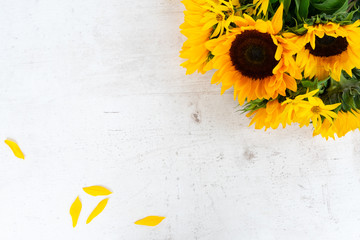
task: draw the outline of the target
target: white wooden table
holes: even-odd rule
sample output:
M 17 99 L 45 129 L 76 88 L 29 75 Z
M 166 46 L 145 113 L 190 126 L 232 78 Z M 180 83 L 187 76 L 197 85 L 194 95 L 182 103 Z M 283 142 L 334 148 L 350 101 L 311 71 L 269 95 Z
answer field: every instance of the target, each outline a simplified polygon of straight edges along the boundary
M 248 126 L 250 120 L 238 112 L 231 92 L 220 95 L 220 86 L 210 84 L 211 74 L 186 76 L 177 55 L 185 38 L 179 34 L 179 26 L 183 20 L 183 4 L 174 0 L 16 0 L 10 1 L 0 0 L 0 170 L 0 240 L 42 239 L 133 240 L 181 240 L 324 239 L 360 239 L 360 132 L 355 132 L 335 141 L 312 136 L 312 129 L 294 126 L 274 131 L 257 131 Z M 89 224 L 85 224 L 86 218 L 102 197 L 88 197 L 82 190 L 82 186 L 103 185 L 114 191 L 105 210 Z M 77 228 L 72 228 L 69 207 L 78 194 L 84 205 Z M 165 220 L 156 227 L 137 226 L 133 222 L 149 215 L 166 216 Z M 26 156 L 25 160 L 17 159 L 3 142 L 7 138 L 16 139 Z

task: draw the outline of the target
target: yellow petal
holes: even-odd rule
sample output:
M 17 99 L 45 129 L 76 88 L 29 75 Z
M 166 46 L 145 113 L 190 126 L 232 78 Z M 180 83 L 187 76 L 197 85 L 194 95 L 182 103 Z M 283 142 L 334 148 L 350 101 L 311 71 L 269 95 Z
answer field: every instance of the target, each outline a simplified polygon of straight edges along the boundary
M 142 219 L 135 222 L 135 224 L 140 225 L 151 226 L 155 226 L 162 222 L 165 217 L 157 216 L 149 216 L 147 217 L 146 217 Z
M 89 216 L 86 222 L 86 224 L 90 223 L 91 221 L 103 211 L 106 206 L 109 199 L 110 198 L 105 198 L 107 199 L 102 200 L 95 208 Z
M 11 149 L 16 157 L 23 159 L 24 159 L 24 155 L 21 150 L 17 143 L 11 140 L 7 139 L 6 141 L 5 139 L 5 142 Z
M 80 202 L 79 196 L 78 196 L 73 203 L 70 208 L 70 214 L 72 218 L 73 226 L 74 228 L 77 224 L 77 222 L 81 211 L 82 205 L 81 200 Z
M 260 32 L 264 33 L 268 32 L 268 27 L 269 25 L 264 20 L 260 19 L 256 21 L 256 30 L 258 30 Z
M 106 188 L 101 186 L 92 186 L 88 187 L 84 187 L 83 190 L 88 194 L 94 196 L 102 196 L 112 194 L 112 192 Z
M 277 49 L 275 55 L 275 59 L 279 61 L 281 59 L 283 51 L 283 47 L 279 44 L 277 47 Z
M 281 3 L 273 18 L 271 22 L 272 22 L 273 28 L 275 32 L 275 34 L 279 32 L 282 28 L 283 24 L 283 3 Z

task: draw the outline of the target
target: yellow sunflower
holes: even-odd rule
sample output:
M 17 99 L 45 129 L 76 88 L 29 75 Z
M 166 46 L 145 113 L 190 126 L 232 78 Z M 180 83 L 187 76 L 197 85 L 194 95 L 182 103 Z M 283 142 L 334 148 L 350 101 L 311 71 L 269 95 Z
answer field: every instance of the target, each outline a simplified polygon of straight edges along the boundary
M 288 99 L 280 104 L 278 100 L 273 100 L 268 102 L 265 108 L 258 109 L 253 112 L 248 113 L 247 117 L 254 116 L 250 124 L 250 125 L 255 124 L 255 128 L 258 129 L 265 127 L 266 131 L 269 127 L 276 129 L 281 123 L 284 129 L 286 125 L 290 125 L 293 123 L 299 123 L 300 127 L 307 126 L 312 122 L 314 129 L 314 134 L 329 134 L 329 126 L 332 126 L 330 133 L 334 131 L 335 126 L 340 128 L 342 132 L 344 128 L 342 125 L 345 121 L 335 123 L 338 117 L 338 116 L 333 110 L 339 106 L 340 104 L 325 105 L 321 99 L 313 96 L 319 91 L 315 90 L 298 96 L 294 99 Z M 357 120 L 357 125 L 355 124 L 350 125 L 346 124 L 344 125 L 354 128 L 354 126 L 360 127 L 360 120 Z M 360 114 L 356 115 L 360 117 Z
M 297 104 L 296 113 L 296 121 L 300 123 L 300 127 L 304 126 L 304 125 L 308 126 L 311 120 L 314 128 L 316 130 L 320 128 L 322 123 L 322 117 L 325 117 L 331 123 L 333 118 L 337 118 L 337 114 L 333 111 L 332 110 L 336 109 L 342 103 L 333 104 L 329 105 L 325 105 L 321 99 L 316 97 L 310 97 L 309 96 L 308 101 L 301 101 L 303 102 Z
M 257 7 L 255 7 L 255 10 L 259 10 L 258 12 L 258 16 L 261 12 L 265 15 L 267 14 L 267 10 L 269 5 L 269 0 L 253 0 L 253 4 Z
M 352 74 L 351 70 L 356 67 L 360 69 L 360 22 L 359 20 L 352 24 L 341 26 L 340 24 L 329 22 L 325 24 L 317 24 L 313 26 L 310 26 L 306 24 L 303 26 L 307 29 L 307 33 L 301 36 L 286 34 L 289 40 L 294 41 L 296 45 L 300 47 L 296 58 L 296 62 L 303 71 L 306 78 L 310 78 L 317 77 L 320 81 L 330 76 L 338 82 L 340 79 L 341 71 L 344 70 L 351 76 Z
M 202 74 L 211 69 L 211 61 L 209 61 L 209 52 L 204 43 L 208 41 L 211 33 L 211 29 L 203 29 L 204 24 L 200 21 L 208 11 L 206 8 L 209 4 L 204 0 L 182 0 L 183 3 L 186 9 L 184 12 L 185 17 L 184 22 L 180 27 L 181 33 L 187 37 L 187 39 L 184 43 L 181 51 L 180 52 L 180 58 L 189 59 L 180 65 L 188 69 L 187 70 L 186 74 L 193 74 L 196 70 Z
M 333 110 L 337 108 L 342 103 L 333 104 L 329 105 L 325 105 L 321 99 L 313 96 L 319 90 L 315 90 L 307 94 L 297 96 L 295 99 L 288 99 L 281 104 L 287 104 L 283 113 L 282 119 L 284 123 L 294 122 L 298 122 L 300 125 L 300 127 L 309 126 L 311 120 L 313 126 L 316 131 L 321 128 L 323 123 L 322 118 L 324 118 L 331 123 L 337 118 L 337 114 Z M 307 101 L 303 100 L 307 97 Z
M 216 39 L 209 40 L 206 44 L 207 48 L 211 51 L 214 56 L 213 61 L 213 67 L 219 70 L 214 73 L 211 83 L 222 83 L 222 87 L 221 92 L 223 93 L 229 88 L 234 87 L 234 98 L 238 98 L 239 104 L 242 105 L 245 100 L 249 101 L 263 98 L 267 99 L 276 98 L 279 94 L 285 96 L 286 94 L 285 90 L 289 89 L 293 91 L 297 91 L 297 85 L 295 78 L 300 79 L 301 75 L 293 57 L 293 50 L 288 48 L 290 45 L 278 34 L 282 28 L 283 22 L 283 7 L 282 3 L 271 21 L 265 21 L 261 19 L 256 20 L 245 14 L 243 18 L 239 18 L 235 22 L 238 27 L 231 29 L 231 32 Z
M 279 126 L 282 121 L 281 116 L 285 108 L 285 105 L 283 105 L 276 100 L 272 100 L 267 103 L 266 108 L 262 108 L 249 113 L 245 116 L 250 117 L 254 115 L 254 116 L 249 125 L 250 126 L 254 124 L 255 124 L 255 129 L 261 129 L 265 126 L 265 131 L 269 128 L 275 129 Z M 284 123 L 282 127 L 285 127 Z
M 308 92 L 305 94 L 299 95 L 292 99 L 286 98 L 288 99 L 281 104 L 285 106 L 283 113 L 282 111 L 281 121 L 284 126 L 287 124 L 290 125 L 294 122 L 297 122 L 296 114 L 297 110 L 296 108 L 298 104 L 302 102 L 303 100 L 307 98 L 312 97 L 319 91 L 317 88 L 316 90 L 309 92 Z
M 224 32 L 229 30 L 230 24 L 240 17 L 235 15 L 234 6 L 232 1 L 216 0 L 182 0 L 187 11 L 184 11 L 185 19 L 184 23 L 180 27 L 181 33 L 187 37 L 180 52 L 180 57 L 188 60 L 180 65 L 187 68 L 187 74 L 191 74 L 197 71 L 201 73 L 204 73 L 213 68 L 209 50 L 205 46 L 205 42 L 214 37 L 221 36 Z
M 215 2 L 211 0 L 206 0 L 209 5 L 208 7 L 204 7 L 209 10 L 209 11 L 205 13 L 203 19 L 202 17 L 201 21 L 204 25 L 203 30 L 211 29 L 215 26 L 215 29 L 211 35 L 210 38 L 223 35 L 224 31 L 225 30 L 229 31 L 229 27 L 232 22 L 236 21 L 236 19 L 241 17 L 234 15 L 234 7 L 231 1 L 227 2 L 222 0 L 217 0 L 219 1 Z
M 338 137 L 342 137 L 345 136 L 348 132 L 353 131 L 360 128 L 360 114 L 358 111 L 348 112 L 339 111 L 338 114 L 337 118 L 332 122 L 331 122 L 326 119 L 324 121 L 320 129 L 315 129 L 315 130 L 313 134 L 315 136 L 320 134 L 320 135 L 328 140 L 329 137 L 335 139 L 335 133 Z

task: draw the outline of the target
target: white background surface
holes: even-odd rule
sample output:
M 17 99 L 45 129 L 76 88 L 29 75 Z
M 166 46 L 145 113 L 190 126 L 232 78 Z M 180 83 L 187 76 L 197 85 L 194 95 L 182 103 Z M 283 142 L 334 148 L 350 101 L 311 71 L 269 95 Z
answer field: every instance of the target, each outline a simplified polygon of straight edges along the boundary
M 360 239 L 360 133 L 351 133 L 342 139 L 326 141 L 320 137 L 312 138 L 312 129 L 294 126 L 274 131 L 257 131 L 247 126 L 250 121 L 238 113 L 230 91 L 220 97 L 220 86 L 210 84 L 211 74 L 186 76 L 178 53 L 184 40 L 177 29 L 183 20 L 183 4 L 174 0 L 16 0 L 10 1 L 0 0 L 0 126 L 1 142 L 10 137 L 18 142 L 26 156 L 26 160 L 16 159 L 5 143 L 0 144 L 0 240 L 47 239 L 163 240 L 312 239 Z M 89 224 L 85 224 L 86 218 L 102 198 L 87 196 L 82 190 L 82 186 L 103 185 L 114 191 L 105 210 Z M 78 194 L 83 202 L 83 208 L 77 228 L 72 228 L 69 207 Z M 166 216 L 165 220 L 156 227 L 137 226 L 133 222 L 149 215 Z

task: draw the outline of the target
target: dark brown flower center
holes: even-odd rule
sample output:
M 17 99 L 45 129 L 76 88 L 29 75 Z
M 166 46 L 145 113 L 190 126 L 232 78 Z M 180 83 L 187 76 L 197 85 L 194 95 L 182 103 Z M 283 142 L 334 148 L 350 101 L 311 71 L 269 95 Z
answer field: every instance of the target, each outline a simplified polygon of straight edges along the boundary
M 347 50 L 348 44 L 348 43 L 345 37 L 337 37 L 337 38 L 330 36 L 326 35 L 325 34 L 323 38 L 318 38 L 320 37 L 316 36 L 315 43 L 315 48 L 314 50 L 308 42 L 306 46 L 304 47 L 309 50 L 310 54 L 320 57 L 327 57 L 334 56 L 338 55 Z
M 266 33 L 261 33 L 255 30 L 247 30 L 237 36 L 235 40 L 234 40 L 230 49 L 230 54 L 231 60 L 235 68 L 243 75 L 256 80 L 260 80 L 273 75 L 272 71 L 279 61 L 275 60 L 275 55 L 277 48 L 272 39 L 270 35 Z

